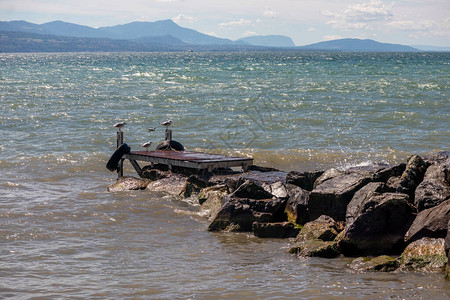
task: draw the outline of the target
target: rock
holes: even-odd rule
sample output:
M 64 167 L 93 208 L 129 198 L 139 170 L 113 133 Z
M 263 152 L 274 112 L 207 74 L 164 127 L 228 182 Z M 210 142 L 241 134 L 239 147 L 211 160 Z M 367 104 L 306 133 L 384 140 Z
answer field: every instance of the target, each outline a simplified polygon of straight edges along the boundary
M 110 192 L 128 191 L 131 190 L 141 190 L 146 189 L 146 188 L 150 182 L 149 180 L 137 178 L 129 176 L 123 176 L 125 177 L 118 178 L 116 182 L 110 185 L 107 190 Z
M 366 205 L 370 205 L 374 203 L 369 201 L 369 199 L 376 194 L 388 192 L 392 192 L 394 191 L 382 182 L 371 182 L 356 192 L 349 204 L 348 203 L 346 214 L 346 223 L 351 224 L 355 219 L 362 211 L 367 209 Z
M 401 182 L 401 176 L 396 176 L 389 178 L 386 184 L 389 188 L 395 191 L 401 191 L 402 189 L 400 182 Z
M 343 254 L 348 256 L 357 255 L 376 255 L 383 254 L 398 253 L 402 251 L 404 246 L 403 238 L 415 218 L 416 209 L 410 204 L 409 195 L 398 193 L 390 193 L 378 194 L 376 193 L 366 199 L 363 208 L 351 224 L 347 224 L 341 239 L 339 245 Z
M 208 183 L 197 175 L 192 175 L 188 177 L 188 178 L 182 192 L 183 196 L 187 198 L 194 194 L 198 194 L 201 189 L 207 187 Z
M 299 187 L 303 189 L 308 191 L 312 191 L 314 186 L 315 181 L 325 172 L 321 171 L 304 172 L 290 171 L 286 176 L 286 184 L 291 184 Z
M 372 174 L 365 171 L 356 171 L 334 172 L 327 173 L 327 170 L 320 178 L 316 180 L 316 186 L 309 196 L 308 209 L 309 217 L 312 221 L 322 215 L 327 215 L 338 221 L 345 221 L 346 209 L 354 194 L 361 188 L 372 180 Z M 334 177 L 331 177 L 331 174 L 338 174 Z M 327 179 L 323 180 L 325 176 Z
M 448 259 L 445 254 L 444 243 L 445 243 L 443 238 L 437 239 L 427 238 L 423 238 L 408 245 L 399 258 L 401 266 L 401 269 L 411 270 L 415 270 L 431 272 L 443 271 L 447 263 Z
M 389 272 L 394 271 L 399 268 L 400 264 L 398 260 L 392 258 L 392 257 L 385 255 L 381 255 L 383 256 L 378 256 L 371 259 L 367 257 L 360 257 L 352 261 L 349 265 L 350 268 L 354 270 L 359 272 L 364 271 L 374 271 Z
M 262 199 L 270 199 L 274 196 L 273 195 L 265 189 L 264 190 L 263 186 L 255 181 L 249 180 L 245 180 L 245 182 L 240 185 L 232 194 L 232 196 L 240 198 Z
M 312 240 L 316 239 L 324 241 L 333 241 L 342 229 L 332 218 L 328 216 L 323 215 L 311 222 L 305 224 L 296 238 L 297 242 L 301 241 Z
M 264 183 L 263 182 L 262 187 L 267 191 L 273 196 L 280 198 L 286 198 L 288 197 L 288 193 L 286 188 L 284 184 L 282 182 L 278 181 L 279 182 L 271 183 L 273 184 Z
M 328 242 L 320 240 L 309 240 L 303 241 L 297 243 L 292 247 L 290 249 L 288 253 L 300 255 L 298 256 L 311 257 L 335 258 L 340 255 L 339 249 L 337 243 L 329 241 Z
M 409 158 L 407 163 L 406 168 L 401 177 L 400 183 L 401 189 L 397 190 L 399 192 L 408 194 L 412 201 L 414 198 L 414 192 L 416 188 L 420 183 L 423 179 L 426 170 L 428 166 L 426 162 L 418 155 L 414 155 Z
M 395 177 L 400 177 L 405 170 L 407 165 L 403 163 L 395 166 L 389 166 L 383 167 L 376 171 L 373 176 L 373 181 L 386 183 L 390 178 Z
M 234 196 L 226 196 L 224 200 L 225 202 L 218 213 L 209 226 L 208 231 L 244 231 L 248 232 L 252 231 L 252 226 L 254 222 L 259 222 L 263 223 L 270 222 L 278 222 L 287 220 L 284 214 L 286 199 L 277 198 L 271 199 L 260 199 L 238 198 Z
M 168 171 L 161 170 L 156 168 L 152 168 L 151 166 L 145 166 L 143 169 L 142 173 L 140 176 L 143 178 L 145 178 L 153 181 L 158 180 L 164 178 L 166 178 L 170 176 L 170 172 Z
M 310 220 L 308 215 L 307 208 L 310 193 L 302 188 L 287 184 L 288 194 L 288 199 L 286 207 L 286 212 L 288 220 L 297 224 L 302 225 L 306 223 Z
M 450 199 L 450 183 L 448 180 L 447 175 L 450 169 L 450 158 L 448 157 L 444 160 L 438 161 L 429 166 L 425 173 L 423 180 L 417 187 L 415 191 L 415 204 L 419 211 L 436 206 L 445 201 Z
M 448 200 L 435 207 L 421 211 L 418 214 L 405 236 L 405 241 L 408 243 L 413 242 L 420 239 L 424 237 L 437 238 L 445 238 L 447 234 L 448 229 L 448 225 L 450 218 L 450 200 Z
M 252 165 L 248 167 L 248 171 L 252 171 L 265 172 L 280 172 L 280 170 L 274 168 L 268 167 L 258 166 L 256 165 Z
M 287 222 L 267 223 L 253 222 L 253 231 L 255 236 L 262 238 L 291 238 L 297 236 L 300 230 L 297 226 L 296 228 L 293 223 Z
M 444 244 L 446 256 L 448 257 L 447 264 L 445 272 L 445 278 L 448 280 L 450 280 L 450 222 L 449 220 L 447 234 L 445 240 L 445 244 Z
M 217 215 L 221 208 L 222 207 L 223 199 L 227 193 L 226 185 L 216 186 L 203 188 L 198 195 L 199 202 L 201 206 L 199 211 L 201 215 L 207 217 L 210 221 L 214 219 Z
M 183 176 L 180 176 L 176 174 L 172 174 L 170 177 L 157 180 L 149 183 L 149 184 L 146 189 L 151 191 L 158 192 L 163 192 L 167 193 L 171 195 L 180 195 L 182 192 L 186 184 L 187 178 Z

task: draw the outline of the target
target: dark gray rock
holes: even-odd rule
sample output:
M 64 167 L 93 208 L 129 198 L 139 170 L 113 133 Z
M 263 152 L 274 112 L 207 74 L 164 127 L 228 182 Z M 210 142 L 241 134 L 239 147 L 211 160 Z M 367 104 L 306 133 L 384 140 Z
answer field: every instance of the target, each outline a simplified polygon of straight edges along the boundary
M 224 200 L 225 202 L 209 226 L 208 230 L 213 231 L 241 231 L 248 232 L 252 231 L 252 226 L 254 222 L 266 223 L 286 221 L 286 218 L 284 212 L 287 199 L 276 198 L 272 199 L 264 199 L 260 200 L 245 198 L 239 198 L 231 196 L 226 196 Z
M 294 226 L 294 224 L 289 222 L 266 223 L 254 222 L 253 225 L 253 232 L 255 236 L 262 238 L 292 238 L 296 236 L 300 232 L 300 228 Z
M 240 198 L 262 199 L 270 199 L 274 196 L 273 195 L 265 189 L 263 187 L 260 183 L 252 180 L 245 180 L 232 194 L 232 196 Z
M 379 167 L 381 168 L 374 172 L 373 179 L 373 181 L 386 183 L 391 177 L 398 177 L 402 175 L 406 168 L 406 164 L 403 163 L 398 165 L 392 166 L 381 166 Z
M 448 225 L 450 218 L 450 200 L 448 200 L 435 207 L 421 211 L 418 214 L 405 236 L 405 241 L 408 243 L 413 242 L 424 237 L 437 238 L 445 238 L 447 234 Z
M 446 236 L 444 245 L 445 251 L 447 258 L 447 263 L 445 271 L 445 278 L 450 281 L 450 222 L 449 220 L 447 234 Z
M 282 182 L 278 181 L 279 182 L 271 183 L 273 184 L 264 183 L 263 182 L 262 187 L 271 194 L 276 197 L 281 198 L 286 198 L 288 197 L 288 193 L 286 187 Z
M 299 187 L 287 184 L 288 196 L 289 196 L 286 207 L 286 212 L 288 220 L 297 224 L 302 225 L 310 221 L 307 210 L 308 203 L 310 192 L 303 189 Z
M 372 174 L 366 171 L 349 170 L 344 172 L 336 171 L 325 172 L 320 178 L 316 180 L 316 185 L 313 191 L 311 192 L 308 203 L 308 214 L 310 219 L 313 220 L 322 215 L 327 215 L 338 221 L 345 221 L 345 218 L 347 206 L 356 192 L 372 180 Z
M 294 185 L 308 191 L 312 191 L 313 190 L 315 181 L 325 172 L 321 171 L 304 172 L 290 171 L 286 176 L 286 183 Z
M 416 215 L 416 209 L 410 204 L 409 195 L 398 193 L 390 193 L 378 194 L 376 193 L 366 200 L 363 208 L 351 224 L 347 224 L 341 239 L 339 245 L 343 254 L 348 256 L 359 255 L 376 255 L 383 254 L 398 253 L 402 251 L 404 247 L 404 235 L 412 223 Z
M 423 180 L 417 187 L 415 191 L 415 204 L 419 211 L 436 206 L 445 201 L 450 199 L 450 182 L 448 181 L 447 174 L 449 173 L 450 165 L 450 159 L 449 157 L 435 162 L 429 166 L 425 173 Z
M 197 194 L 201 191 L 200 190 L 208 186 L 208 182 L 197 175 L 192 175 L 187 178 L 187 179 L 186 183 L 182 192 L 183 196 L 187 198 L 193 195 L 193 194 Z
M 414 193 L 416 188 L 422 181 L 428 165 L 421 157 L 417 155 L 412 155 L 408 160 L 405 170 L 401 176 L 400 184 L 401 188 L 396 191 L 398 192 L 405 193 L 409 195 L 411 200 L 414 200 Z
M 323 215 L 311 222 L 306 223 L 300 231 L 300 232 L 296 238 L 296 242 L 304 241 L 309 240 L 314 240 L 316 239 L 324 241 L 333 241 L 342 229 L 331 217 Z
M 394 192 L 394 190 L 381 182 L 371 182 L 356 192 L 349 204 L 348 203 L 346 214 L 346 223 L 349 224 L 353 223 L 353 222 L 358 215 L 360 215 L 363 210 L 367 210 L 369 208 L 365 205 L 373 205 L 373 202 L 370 201 L 371 197 L 377 194 L 388 192 Z

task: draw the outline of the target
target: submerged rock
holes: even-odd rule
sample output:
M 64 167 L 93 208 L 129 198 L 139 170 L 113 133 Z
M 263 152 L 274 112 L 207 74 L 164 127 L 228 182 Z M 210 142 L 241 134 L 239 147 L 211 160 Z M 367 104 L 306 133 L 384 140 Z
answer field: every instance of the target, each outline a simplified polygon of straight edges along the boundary
M 110 192 L 126 191 L 133 190 L 141 190 L 146 189 L 146 188 L 150 182 L 150 180 L 137 178 L 129 176 L 123 176 L 125 177 L 118 178 L 116 182 L 110 185 L 107 190 Z
M 298 256 L 311 257 L 335 258 L 340 255 L 339 247 L 336 242 L 331 241 L 313 240 L 305 240 L 307 241 L 302 241 L 295 243 L 295 245 L 290 248 L 289 253 L 300 255 Z
M 417 216 L 405 236 L 405 241 L 409 243 L 415 241 L 424 237 L 437 238 L 445 238 L 447 234 L 448 226 L 450 219 L 450 200 L 448 200 L 438 205 L 438 206 L 421 211 Z
M 414 220 L 416 210 L 410 203 L 408 195 L 399 193 L 388 193 L 380 194 L 376 193 L 366 199 L 362 209 L 351 224 L 347 224 L 339 244 L 343 254 L 348 256 L 357 255 L 374 255 L 395 253 L 402 252 L 404 245 L 404 235 Z
M 364 257 L 360 257 L 354 260 L 349 264 L 349 268 L 359 272 L 364 271 L 374 271 L 389 272 L 394 271 L 399 268 L 400 264 L 398 260 L 386 255 L 381 255 L 383 256 L 379 256 L 372 258 Z
M 433 272 L 443 271 L 447 263 L 448 258 L 445 253 L 444 242 L 444 238 L 437 239 L 427 238 L 423 238 L 412 243 L 404 250 L 399 259 L 401 265 L 401 269 L 422 271 Z

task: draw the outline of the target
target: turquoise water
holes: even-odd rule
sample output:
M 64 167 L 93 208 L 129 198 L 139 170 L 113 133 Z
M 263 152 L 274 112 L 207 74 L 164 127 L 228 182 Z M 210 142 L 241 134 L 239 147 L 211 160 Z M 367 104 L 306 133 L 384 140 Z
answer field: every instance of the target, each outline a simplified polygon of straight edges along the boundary
M 411 154 L 425 155 L 450 148 L 450 53 L 375 53 L 265 52 L 261 53 L 118 53 L 0 54 L 0 185 L 2 192 L 0 196 L 0 296 L 24 298 L 39 296 L 94 298 L 136 297 L 171 298 L 324 298 L 432 298 L 450 294 L 449 288 L 439 275 L 405 274 L 353 274 L 344 267 L 348 259 L 327 260 L 315 259 L 300 260 L 287 254 L 289 240 L 264 240 L 243 234 L 213 234 L 206 231 L 208 222 L 196 214 L 198 208 L 179 199 L 149 192 L 107 193 L 106 188 L 117 176 L 106 171 L 105 164 L 115 147 L 115 130 L 110 126 L 118 121 L 126 121 L 125 141 L 136 151 L 141 143 L 151 140 L 156 144 L 164 138 L 164 129 L 159 123 L 171 118 L 174 138 L 190 150 L 253 156 L 256 164 L 288 170 L 306 170 L 362 164 L 370 161 L 403 162 Z M 132 169 L 127 164 L 125 172 L 132 176 Z M 154 133 L 148 133 L 147 127 L 157 127 Z

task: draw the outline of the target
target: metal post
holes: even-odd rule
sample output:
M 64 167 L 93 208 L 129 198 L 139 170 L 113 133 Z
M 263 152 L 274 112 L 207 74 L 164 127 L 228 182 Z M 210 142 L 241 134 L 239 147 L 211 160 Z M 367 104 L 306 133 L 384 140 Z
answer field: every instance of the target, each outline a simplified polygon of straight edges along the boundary
M 165 134 L 165 140 L 167 141 L 171 141 L 172 139 L 172 130 L 169 130 L 167 127 Z

